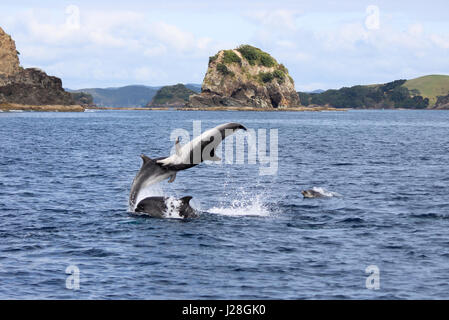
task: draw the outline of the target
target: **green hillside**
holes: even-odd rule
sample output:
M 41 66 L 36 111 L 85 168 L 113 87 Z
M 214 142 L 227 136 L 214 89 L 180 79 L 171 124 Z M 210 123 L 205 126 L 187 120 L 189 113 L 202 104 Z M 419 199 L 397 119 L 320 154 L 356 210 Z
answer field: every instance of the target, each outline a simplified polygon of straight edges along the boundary
M 418 90 L 421 96 L 425 98 L 429 98 L 429 105 L 433 106 L 437 100 L 437 96 L 445 96 L 449 94 L 449 76 L 445 75 L 429 75 L 409 80 L 405 82 L 403 86 L 410 90 Z
M 446 108 L 447 102 L 445 97 L 449 95 L 449 76 L 443 75 L 430 75 L 410 80 L 396 80 L 385 84 L 359 85 L 351 87 L 346 87 L 336 90 L 332 89 L 319 93 L 312 93 L 298 92 L 302 104 L 306 106 L 310 105 L 325 106 L 330 106 L 338 108 L 390 109 L 395 108 L 417 109 L 434 108 L 439 96 L 438 108 Z

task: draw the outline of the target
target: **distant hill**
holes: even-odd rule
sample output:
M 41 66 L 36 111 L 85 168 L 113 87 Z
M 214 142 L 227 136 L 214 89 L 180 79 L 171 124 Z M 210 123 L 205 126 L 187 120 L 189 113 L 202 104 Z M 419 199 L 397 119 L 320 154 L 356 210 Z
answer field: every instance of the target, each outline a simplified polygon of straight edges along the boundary
M 317 90 L 309 91 L 306 93 L 314 94 L 318 94 L 323 92 L 326 90 L 320 89 L 315 89 Z
M 404 86 L 410 90 L 418 90 L 421 96 L 429 99 L 429 105 L 431 106 L 435 105 L 438 96 L 445 96 L 449 94 L 449 76 L 445 75 L 429 75 L 409 80 L 405 82 Z
M 77 93 L 83 92 L 89 94 L 93 97 L 93 103 L 101 107 L 142 107 L 152 100 L 156 93 L 162 86 L 129 85 L 129 86 L 110 88 L 91 88 L 72 90 L 67 89 L 67 91 Z M 187 84 L 186 87 L 196 92 L 201 91 L 201 85 L 197 84 Z
M 92 95 L 94 103 L 98 106 L 103 107 L 141 107 L 146 105 L 148 101 L 152 99 L 160 87 L 151 87 L 140 85 L 130 85 L 130 86 L 111 88 L 90 88 L 75 90 L 68 90 L 72 92 L 83 92 Z
M 156 94 L 151 101 L 146 105 L 149 107 L 171 107 L 182 106 L 189 101 L 189 96 L 193 94 L 197 93 L 197 91 L 193 91 L 186 86 L 182 84 L 178 84 L 171 86 L 165 86 L 158 90 Z
M 365 85 L 359 85 L 351 87 L 346 87 L 336 90 L 328 90 L 321 93 L 312 93 L 298 92 L 302 104 L 306 106 L 311 105 L 336 107 L 337 108 L 366 108 L 370 109 L 381 108 L 406 108 L 415 109 L 434 108 L 439 96 L 445 96 L 449 94 L 449 76 L 439 75 L 432 75 L 409 80 L 396 80 L 385 84 Z M 440 109 L 444 104 L 440 97 L 439 104 Z

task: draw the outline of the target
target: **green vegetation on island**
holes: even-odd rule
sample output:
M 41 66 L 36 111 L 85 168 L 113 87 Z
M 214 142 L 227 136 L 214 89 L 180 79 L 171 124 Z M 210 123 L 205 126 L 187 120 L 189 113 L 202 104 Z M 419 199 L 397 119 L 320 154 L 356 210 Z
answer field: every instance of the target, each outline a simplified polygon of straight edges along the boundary
M 188 88 L 182 84 L 178 84 L 171 86 L 165 86 L 158 90 L 156 94 L 153 98 L 151 102 L 146 105 L 149 107 L 153 107 L 174 106 L 183 106 L 189 100 L 189 96 L 196 93 L 196 92 Z
M 224 50 L 223 55 L 223 63 L 225 64 L 236 63 L 241 64 L 241 58 L 232 50 Z
M 91 94 L 83 92 L 71 92 L 72 97 L 76 105 L 87 106 L 95 106 L 93 97 Z
M 254 47 L 250 45 L 242 45 L 237 48 L 237 49 L 242 55 L 249 63 L 249 64 L 253 66 L 256 65 L 261 65 L 267 67 L 272 67 L 277 65 L 277 63 L 275 59 L 269 54 L 265 52 L 258 48 Z
M 410 90 L 418 90 L 421 96 L 429 99 L 429 106 L 434 106 L 439 96 L 444 96 L 449 94 L 449 76 L 445 75 L 429 75 L 409 80 L 405 82 L 404 86 Z
M 298 92 L 301 102 L 305 106 L 312 105 L 325 106 L 329 106 L 337 108 L 393 108 L 422 109 L 434 107 L 438 97 L 449 94 L 449 76 L 428 76 L 410 80 L 398 80 L 379 85 L 373 85 L 365 86 L 359 85 L 351 87 L 346 87 L 336 90 L 328 90 L 321 93 L 310 93 Z

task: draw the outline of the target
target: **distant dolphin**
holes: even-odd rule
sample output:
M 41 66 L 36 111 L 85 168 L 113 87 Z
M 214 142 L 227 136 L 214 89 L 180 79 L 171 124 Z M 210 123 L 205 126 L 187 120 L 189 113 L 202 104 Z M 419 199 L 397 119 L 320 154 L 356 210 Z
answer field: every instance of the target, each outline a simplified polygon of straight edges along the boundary
M 142 166 L 133 181 L 129 199 L 129 205 L 132 210 L 134 208 L 140 190 L 148 186 L 162 181 L 169 178 L 169 183 L 174 182 L 178 171 L 184 170 L 195 166 L 206 160 L 217 161 L 222 160 L 215 155 L 215 149 L 226 137 L 232 134 L 239 129 L 247 130 L 244 126 L 238 123 L 226 123 L 209 130 L 200 135 L 184 146 L 180 145 L 179 140 L 175 141 L 176 153 L 171 156 L 153 159 L 141 154 L 143 162 Z
M 301 193 L 302 194 L 304 198 L 325 198 L 336 197 L 340 197 L 341 195 L 335 192 L 327 191 L 326 189 L 319 187 L 314 187 L 314 188 L 306 190 L 302 190 Z
M 150 197 L 146 198 L 139 202 L 134 212 L 140 213 L 144 213 L 152 217 L 161 218 L 167 217 L 167 214 L 172 210 L 177 213 L 183 218 L 194 218 L 198 216 L 195 210 L 190 205 L 190 201 L 193 197 L 188 196 L 178 199 L 163 197 Z
M 326 197 L 325 195 L 312 189 L 308 190 L 305 190 L 301 191 L 301 195 L 302 194 L 304 198 L 313 198 Z

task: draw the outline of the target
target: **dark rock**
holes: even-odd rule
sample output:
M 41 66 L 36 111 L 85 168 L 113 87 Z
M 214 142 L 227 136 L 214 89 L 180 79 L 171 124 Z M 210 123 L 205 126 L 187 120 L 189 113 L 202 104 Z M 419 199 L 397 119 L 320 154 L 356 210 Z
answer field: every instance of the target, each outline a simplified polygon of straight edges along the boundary
M 61 79 L 55 77 L 49 76 L 44 72 L 38 69 L 31 68 L 27 69 L 22 69 L 18 72 L 12 75 L 0 75 L 0 102 L 6 102 L 31 105 L 73 105 L 75 103 L 70 93 L 66 92 L 63 88 Z

